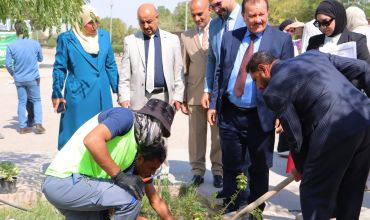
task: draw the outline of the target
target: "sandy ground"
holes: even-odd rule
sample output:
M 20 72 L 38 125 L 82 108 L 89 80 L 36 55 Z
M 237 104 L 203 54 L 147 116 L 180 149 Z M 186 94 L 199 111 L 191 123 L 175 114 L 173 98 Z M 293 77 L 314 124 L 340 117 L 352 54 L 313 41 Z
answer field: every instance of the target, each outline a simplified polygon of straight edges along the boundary
M 41 86 L 44 127 L 46 128 L 46 133 L 42 135 L 37 135 L 33 133 L 22 135 L 18 134 L 17 109 L 17 96 L 15 87 L 12 79 L 7 73 L 5 69 L 0 69 L 0 96 L 2 100 L 0 110 L 0 131 L 5 137 L 5 139 L 0 139 L 0 161 L 13 161 L 19 166 L 21 171 L 19 175 L 18 189 L 17 193 L 11 194 L 0 194 L 0 198 L 8 201 L 19 202 L 26 202 L 33 201 L 38 197 L 36 192 L 40 192 L 43 178 L 42 172 L 57 152 L 56 146 L 59 122 L 59 115 L 54 113 L 51 104 L 52 72 L 55 50 L 45 49 L 44 54 L 45 59 L 40 66 L 41 76 Z M 187 140 L 188 138 L 188 122 L 186 116 L 178 112 L 175 118 L 172 130 L 172 135 L 169 140 L 169 146 L 168 157 L 170 165 L 170 172 L 174 177 L 176 183 L 188 182 L 192 177 L 188 160 Z M 295 219 L 300 210 L 299 193 L 299 183 L 293 182 L 270 200 L 264 214 L 264 219 L 272 219 L 276 220 L 289 219 Z M 270 188 L 276 185 L 285 178 L 285 169 L 286 159 L 274 155 L 274 165 L 270 172 Z M 209 159 L 207 159 L 207 171 L 205 177 L 205 183 L 199 187 L 199 193 L 204 196 L 211 196 L 212 193 L 218 190 L 212 186 L 212 178 Z M 366 191 L 365 195 L 360 219 L 370 219 L 370 193 Z M 112 98 L 116 101 L 116 95 Z

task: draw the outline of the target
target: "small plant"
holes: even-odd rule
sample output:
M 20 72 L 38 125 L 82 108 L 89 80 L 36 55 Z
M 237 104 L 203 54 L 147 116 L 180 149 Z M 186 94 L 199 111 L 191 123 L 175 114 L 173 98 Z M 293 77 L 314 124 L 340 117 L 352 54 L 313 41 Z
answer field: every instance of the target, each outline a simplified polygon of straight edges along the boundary
M 0 162 L 0 179 L 4 179 L 6 181 L 13 181 L 13 177 L 17 176 L 19 172 L 19 170 L 15 163 L 7 161 L 3 161 L 5 162 Z
M 197 194 L 196 188 L 191 186 L 181 185 L 177 196 L 171 195 L 169 185 L 171 183 L 164 181 L 155 181 L 155 185 L 160 196 L 167 204 L 173 215 L 176 219 L 202 220 L 207 219 L 207 209 Z M 140 215 L 144 216 L 148 219 L 155 220 L 160 219 L 153 209 L 151 208 L 148 200 L 146 196 L 143 199 L 142 207 Z
M 218 214 L 212 217 L 212 220 L 217 220 L 222 219 L 222 216 L 226 210 L 229 205 L 234 204 L 236 200 L 239 193 L 247 188 L 248 184 L 248 178 L 242 173 L 236 177 L 237 187 L 237 189 L 235 193 L 230 197 L 230 201 L 218 212 Z M 217 195 L 217 194 L 212 196 L 214 199 Z
M 262 210 L 258 208 L 257 208 L 250 212 L 250 216 L 251 215 L 255 218 L 253 219 L 259 220 L 263 220 Z

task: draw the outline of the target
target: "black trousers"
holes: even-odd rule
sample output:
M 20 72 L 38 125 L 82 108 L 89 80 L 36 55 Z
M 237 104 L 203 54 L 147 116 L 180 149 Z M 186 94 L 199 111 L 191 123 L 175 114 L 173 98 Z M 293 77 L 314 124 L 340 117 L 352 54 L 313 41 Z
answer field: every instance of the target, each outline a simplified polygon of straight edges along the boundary
M 234 194 L 237 189 L 236 176 L 242 173 L 248 176 L 249 191 L 245 190 L 239 194 L 236 202 L 233 208 L 235 210 L 239 208 L 239 205 L 247 202 L 250 203 L 268 191 L 269 183 L 269 169 L 272 165 L 274 138 L 274 131 L 264 132 L 261 127 L 260 122 L 256 108 L 250 109 L 244 109 L 236 107 L 226 99 L 223 103 L 221 114 L 219 117 L 219 123 L 220 141 L 222 152 L 223 172 L 224 176 L 223 181 L 223 192 L 227 199 Z M 259 207 L 263 210 L 264 204 Z
M 310 146 L 309 151 L 315 151 L 314 157 L 309 153 L 305 161 L 300 188 L 300 195 L 303 217 L 306 220 L 325 220 L 335 216 L 339 220 L 358 220 L 363 199 L 365 186 L 370 166 L 370 127 L 361 132 L 340 142 L 334 146 Z

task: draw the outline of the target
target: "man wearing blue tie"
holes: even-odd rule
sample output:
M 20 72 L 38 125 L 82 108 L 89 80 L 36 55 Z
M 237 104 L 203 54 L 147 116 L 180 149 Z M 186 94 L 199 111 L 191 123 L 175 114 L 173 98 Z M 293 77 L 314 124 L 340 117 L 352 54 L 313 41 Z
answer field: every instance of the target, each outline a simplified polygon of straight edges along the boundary
M 246 67 L 252 54 L 258 51 L 268 51 L 281 59 L 286 59 L 294 56 L 294 52 L 291 37 L 287 34 L 267 25 L 268 9 L 268 0 L 243 0 L 242 7 L 242 13 L 247 27 L 240 28 L 230 32 L 225 32 L 222 40 L 220 52 L 220 63 L 216 72 L 211 101 L 208 113 L 208 121 L 212 124 L 216 124 L 216 117 L 220 132 L 220 141 L 222 152 L 223 171 L 224 175 L 223 191 L 219 193 L 219 197 L 223 197 L 226 204 L 230 201 L 231 197 L 236 190 L 236 176 L 242 173 L 249 176 L 250 195 L 247 190 L 239 193 L 235 203 L 228 207 L 226 212 L 235 211 L 242 205 L 253 201 L 269 190 L 269 169 L 272 165 L 274 138 L 275 115 L 265 104 L 260 93 L 251 77 L 246 71 Z M 264 210 L 264 203 L 259 208 Z

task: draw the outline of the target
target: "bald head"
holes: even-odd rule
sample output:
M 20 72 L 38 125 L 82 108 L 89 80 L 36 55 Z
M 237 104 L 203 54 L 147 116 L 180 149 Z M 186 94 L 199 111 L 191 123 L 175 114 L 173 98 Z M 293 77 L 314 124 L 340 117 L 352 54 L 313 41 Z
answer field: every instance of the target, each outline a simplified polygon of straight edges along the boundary
M 199 28 L 203 28 L 206 27 L 209 22 L 210 18 L 210 11 L 209 4 L 209 0 L 192 0 L 191 3 L 190 7 L 193 20 Z
M 158 26 L 158 16 L 157 11 L 154 5 L 149 3 L 143 3 L 138 9 L 137 14 L 140 27 L 144 34 L 150 36 L 154 34 L 157 30 Z

